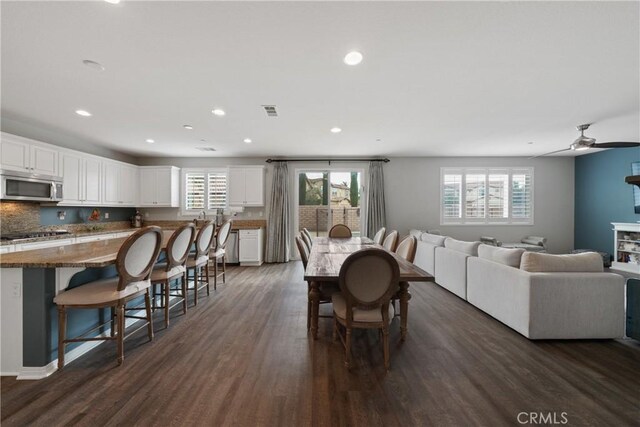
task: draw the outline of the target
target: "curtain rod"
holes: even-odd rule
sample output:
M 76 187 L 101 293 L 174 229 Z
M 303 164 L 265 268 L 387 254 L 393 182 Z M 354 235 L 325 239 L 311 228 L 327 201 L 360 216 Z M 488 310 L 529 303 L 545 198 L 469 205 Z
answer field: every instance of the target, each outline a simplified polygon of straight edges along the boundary
M 387 158 L 337 158 L 333 159 L 327 158 L 297 158 L 275 159 L 270 159 L 272 158 L 266 160 L 267 163 L 280 162 L 329 162 L 327 163 L 336 162 L 361 162 L 378 161 L 386 163 L 391 161 Z

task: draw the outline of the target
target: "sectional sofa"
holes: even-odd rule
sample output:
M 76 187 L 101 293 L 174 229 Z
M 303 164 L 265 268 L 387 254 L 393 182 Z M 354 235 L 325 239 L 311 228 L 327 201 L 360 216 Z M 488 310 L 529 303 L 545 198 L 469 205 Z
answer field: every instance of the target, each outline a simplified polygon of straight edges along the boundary
M 573 255 L 552 255 L 491 246 L 475 242 L 463 242 L 448 237 L 420 232 L 416 254 L 415 263 L 434 276 L 436 283 L 530 339 L 606 339 L 624 337 L 624 279 L 620 275 L 604 272 L 601 258 L 596 252 Z M 412 235 L 419 234 L 412 229 Z

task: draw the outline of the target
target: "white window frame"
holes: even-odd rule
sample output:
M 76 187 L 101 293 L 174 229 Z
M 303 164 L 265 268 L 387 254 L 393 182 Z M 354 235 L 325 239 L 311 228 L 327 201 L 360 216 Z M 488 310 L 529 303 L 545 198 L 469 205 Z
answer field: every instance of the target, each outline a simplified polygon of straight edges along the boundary
M 534 225 L 534 219 L 535 205 L 534 196 L 535 192 L 534 175 L 534 167 L 440 167 L 440 197 L 439 201 L 440 209 L 440 226 L 454 225 Z M 489 209 L 488 184 L 488 174 L 508 174 L 509 209 L 508 218 L 488 218 Z M 484 174 L 487 178 L 485 181 L 485 218 L 466 218 L 466 174 Z M 530 195 L 530 203 L 531 213 L 530 218 L 526 219 L 516 218 L 512 218 L 513 208 L 513 199 L 512 195 L 513 175 L 523 173 L 529 174 L 531 178 Z M 450 174 L 458 174 L 462 175 L 461 189 L 461 218 L 445 218 L 443 199 L 444 176 Z
M 181 176 L 180 207 L 182 216 L 187 216 L 200 215 L 203 211 L 208 215 L 216 215 L 216 209 L 208 209 L 209 183 L 208 174 L 213 173 L 221 173 L 225 174 L 227 178 L 226 187 L 226 202 L 225 206 L 220 208 L 227 209 L 229 206 L 229 168 L 183 168 L 181 171 Z M 186 174 L 201 173 L 205 175 L 205 196 L 204 201 L 205 209 L 186 209 Z

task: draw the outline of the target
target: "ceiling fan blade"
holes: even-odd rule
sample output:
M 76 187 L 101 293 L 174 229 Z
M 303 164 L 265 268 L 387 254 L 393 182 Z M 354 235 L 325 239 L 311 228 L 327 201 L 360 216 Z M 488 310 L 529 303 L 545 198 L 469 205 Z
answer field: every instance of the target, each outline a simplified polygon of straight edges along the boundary
M 607 142 L 605 143 L 597 143 L 593 145 L 593 147 L 598 148 L 622 148 L 639 147 L 640 143 L 638 142 Z
M 545 156 L 562 152 L 570 150 L 570 148 L 566 148 L 564 149 L 558 150 L 550 152 L 535 156 L 529 157 L 529 159 L 533 159 Z

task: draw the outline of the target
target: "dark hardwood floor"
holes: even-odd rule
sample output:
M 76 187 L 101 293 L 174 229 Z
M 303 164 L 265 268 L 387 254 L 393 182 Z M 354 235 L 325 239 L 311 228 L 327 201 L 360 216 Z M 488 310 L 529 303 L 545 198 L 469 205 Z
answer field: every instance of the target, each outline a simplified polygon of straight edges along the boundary
M 106 343 L 42 381 L 20 381 L 4 377 L 1 386 L 1 425 L 233 425 L 244 426 L 363 425 L 435 425 L 518 425 L 517 416 L 522 412 L 566 414 L 568 425 L 628 426 L 640 424 L 640 344 L 635 341 L 530 341 L 433 283 L 412 285 L 408 337 L 400 346 L 398 318 L 392 324 L 391 372 L 384 372 L 381 345 L 375 331 L 357 331 L 354 346 L 354 367 L 350 373 L 345 370 L 341 343 L 331 341 L 331 319 L 321 319 L 319 341 L 311 341 L 306 332 L 306 286 L 299 261 L 283 265 L 268 265 L 258 268 L 230 268 L 227 282 L 182 317 L 177 309 L 169 329 L 163 331 L 161 315 L 156 315 L 156 339 L 150 344 L 142 334 L 125 343 L 125 365 L 116 367 L 114 345 Z

